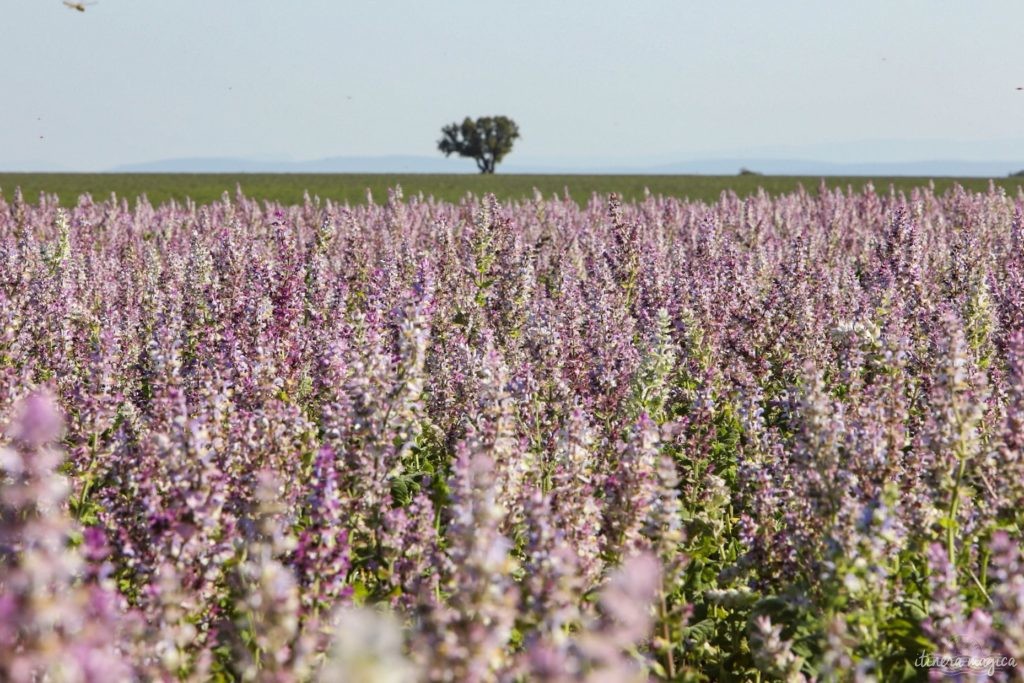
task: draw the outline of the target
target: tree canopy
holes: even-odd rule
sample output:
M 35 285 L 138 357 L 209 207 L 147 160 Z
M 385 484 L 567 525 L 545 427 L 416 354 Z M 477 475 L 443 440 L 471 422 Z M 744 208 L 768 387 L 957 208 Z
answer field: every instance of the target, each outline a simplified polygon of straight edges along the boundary
M 447 156 L 453 154 L 474 159 L 481 173 L 494 173 L 495 167 L 512 149 L 514 141 L 520 137 L 518 126 L 513 120 L 504 116 L 487 116 L 474 119 L 466 117 L 461 124 L 453 123 L 442 128 L 443 138 L 437 142 L 439 150 Z

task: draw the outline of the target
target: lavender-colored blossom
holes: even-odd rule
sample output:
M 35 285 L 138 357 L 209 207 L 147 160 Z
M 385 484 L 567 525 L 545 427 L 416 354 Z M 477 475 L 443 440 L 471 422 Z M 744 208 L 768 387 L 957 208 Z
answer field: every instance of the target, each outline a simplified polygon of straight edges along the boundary
M 830 187 L 823 185 L 780 195 L 724 193 L 710 204 L 649 194 L 631 203 L 615 197 L 439 200 L 394 188 L 382 202 L 350 205 L 308 195 L 292 206 L 256 201 L 238 190 L 208 204 L 80 197 L 71 207 L 46 194 L 30 203 L 19 191 L 0 196 L 0 676 L 13 680 L 306 680 L 399 674 L 419 680 L 695 680 L 751 676 L 866 680 L 925 675 L 909 646 L 1013 657 L 1024 647 L 1021 610 L 1024 443 L 1024 192 Z M 1008 664 L 992 677 L 1020 677 Z

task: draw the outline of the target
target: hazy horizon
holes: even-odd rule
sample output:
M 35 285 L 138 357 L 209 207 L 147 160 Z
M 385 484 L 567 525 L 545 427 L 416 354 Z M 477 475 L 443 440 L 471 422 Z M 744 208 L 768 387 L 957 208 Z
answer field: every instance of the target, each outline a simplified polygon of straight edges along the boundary
M 280 162 L 361 157 L 441 157 L 434 148 L 441 126 L 466 115 L 507 114 L 519 123 L 524 135 L 500 170 L 542 165 L 575 167 L 656 166 L 712 159 L 802 159 L 834 164 L 946 161 L 1024 163 L 1024 69 L 1020 68 L 1019 26 L 1024 24 L 1024 2 L 998 1 L 977 5 L 931 0 L 843 5 L 787 0 L 766 4 L 749 0 L 720 5 L 657 1 L 626 9 L 605 0 L 567 0 L 554 6 L 529 1 L 513 11 L 501 3 L 451 0 L 443 10 L 420 4 L 364 2 L 355 9 L 325 0 L 309 0 L 300 6 L 271 0 L 156 3 L 101 0 L 82 13 L 69 10 L 57 0 L 12 0 L 4 10 L 10 33 L 0 45 L 0 58 L 12 66 L 0 112 L 0 169 L 99 171 L 166 160 L 224 158 Z M 472 162 L 451 158 L 444 168 L 471 172 Z

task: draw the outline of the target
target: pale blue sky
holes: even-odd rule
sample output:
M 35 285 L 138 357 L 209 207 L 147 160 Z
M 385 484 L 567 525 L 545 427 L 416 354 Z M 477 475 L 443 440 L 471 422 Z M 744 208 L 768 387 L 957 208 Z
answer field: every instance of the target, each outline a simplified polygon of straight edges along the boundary
M 59 0 L 0 0 L 0 64 L 4 65 L 0 103 L 0 169 L 14 166 L 98 170 L 125 163 L 180 157 L 239 157 L 301 160 L 343 155 L 434 155 L 441 125 L 466 115 L 507 114 L 518 121 L 524 134 L 511 159 L 680 160 L 755 148 L 786 150 L 824 146 L 822 155 L 843 155 L 832 143 L 871 140 L 919 141 L 943 156 L 942 144 L 990 141 L 1023 140 L 1024 136 L 1024 0 L 693 1 L 689 0 L 406 1 L 278 0 L 101 0 L 82 14 L 65 8 Z

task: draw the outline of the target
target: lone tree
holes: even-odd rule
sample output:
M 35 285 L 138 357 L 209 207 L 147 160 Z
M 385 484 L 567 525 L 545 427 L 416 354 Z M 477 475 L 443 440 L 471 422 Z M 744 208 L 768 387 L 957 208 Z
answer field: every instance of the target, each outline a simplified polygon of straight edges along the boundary
M 453 153 L 474 159 L 481 173 L 493 174 L 496 166 L 512 149 L 513 143 L 520 136 L 517 124 L 506 116 L 479 117 L 475 121 L 468 117 L 460 124 L 452 123 L 442 129 L 443 137 L 438 143 L 438 148 L 447 157 Z

